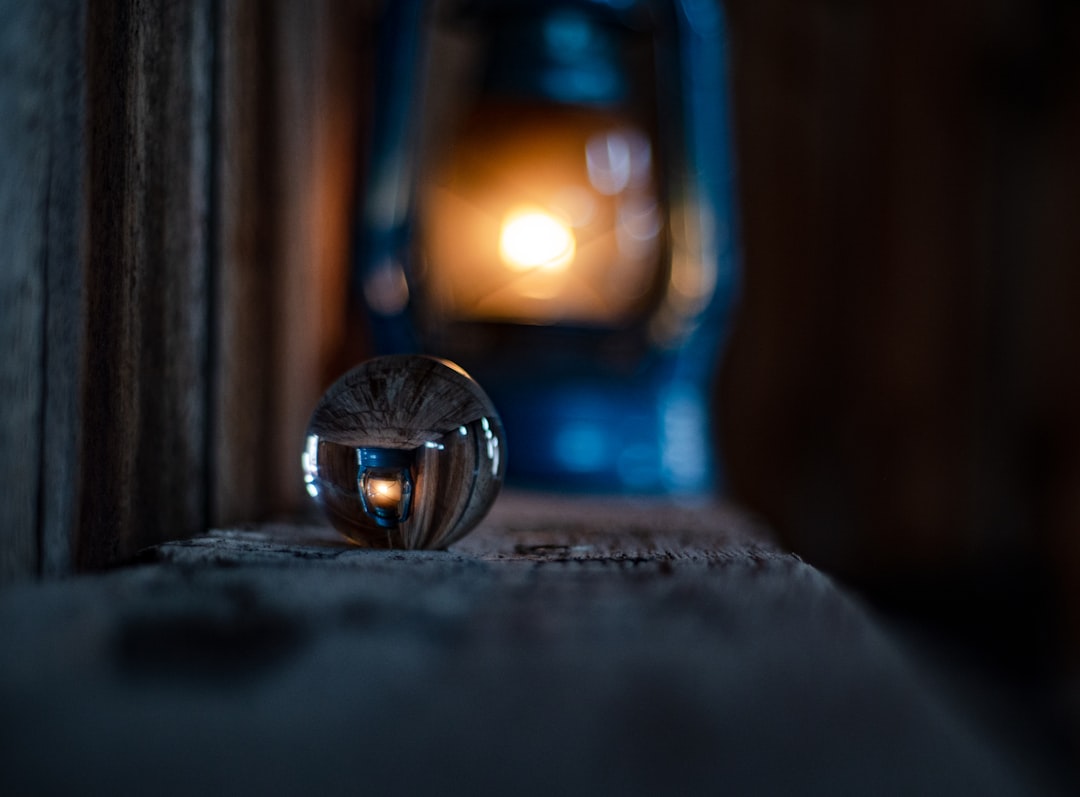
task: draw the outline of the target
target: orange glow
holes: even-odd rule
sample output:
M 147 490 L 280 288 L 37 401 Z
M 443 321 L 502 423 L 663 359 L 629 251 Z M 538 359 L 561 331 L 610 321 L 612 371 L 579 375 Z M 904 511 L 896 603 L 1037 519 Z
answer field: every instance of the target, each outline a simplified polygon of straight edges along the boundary
M 500 257 L 508 267 L 521 271 L 537 268 L 552 270 L 562 270 L 572 261 L 576 244 L 572 229 L 550 214 L 543 211 L 526 210 L 511 212 L 502 225 L 499 246 Z
M 375 477 L 369 477 L 364 480 L 364 488 L 369 502 L 373 508 L 386 510 L 391 509 L 397 509 L 402 497 L 402 485 L 398 479 Z
M 477 110 L 457 136 L 446 140 L 421 194 L 421 241 L 426 267 L 427 300 L 438 315 L 455 320 L 494 320 L 528 323 L 618 324 L 628 321 L 645 308 L 661 277 L 663 226 L 648 138 L 624 119 L 596 110 L 499 106 Z

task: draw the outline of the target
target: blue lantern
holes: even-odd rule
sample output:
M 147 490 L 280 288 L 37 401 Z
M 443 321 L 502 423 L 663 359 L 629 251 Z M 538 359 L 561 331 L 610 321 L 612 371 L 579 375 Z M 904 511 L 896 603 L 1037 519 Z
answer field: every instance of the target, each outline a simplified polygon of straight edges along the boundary
M 449 0 L 442 2 L 388 2 L 383 21 L 371 163 L 358 221 L 354 287 L 369 317 L 376 352 L 423 352 L 460 363 L 487 389 L 503 419 L 511 452 L 507 481 L 550 489 L 624 493 L 703 493 L 717 486 L 718 474 L 709 426 L 709 391 L 736 284 L 724 21 L 719 5 L 709 0 Z

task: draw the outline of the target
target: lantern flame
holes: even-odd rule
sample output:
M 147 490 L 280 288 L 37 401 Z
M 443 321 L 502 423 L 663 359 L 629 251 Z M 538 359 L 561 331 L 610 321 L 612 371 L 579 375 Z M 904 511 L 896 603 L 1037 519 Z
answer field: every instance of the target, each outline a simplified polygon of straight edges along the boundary
M 504 263 L 513 270 L 525 271 L 539 268 L 552 271 L 560 271 L 566 268 L 574 257 L 576 246 L 574 234 L 568 225 L 548 212 L 535 210 L 519 211 L 508 214 L 503 223 L 500 236 L 499 253 Z

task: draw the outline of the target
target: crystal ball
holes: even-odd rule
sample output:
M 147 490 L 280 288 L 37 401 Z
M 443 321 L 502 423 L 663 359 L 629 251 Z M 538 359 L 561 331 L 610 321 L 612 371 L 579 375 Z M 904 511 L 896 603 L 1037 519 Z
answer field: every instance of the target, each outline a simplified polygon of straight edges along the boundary
M 307 491 L 321 506 L 333 526 L 352 541 L 366 548 L 443 549 L 472 530 L 494 504 L 506 470 L 503 426 L 489 397 L 465 371 L 450 361 L 417 355 L 391 355 L 368 360 L 344 374 L 320 399 L 308 426 L 302 465 Z

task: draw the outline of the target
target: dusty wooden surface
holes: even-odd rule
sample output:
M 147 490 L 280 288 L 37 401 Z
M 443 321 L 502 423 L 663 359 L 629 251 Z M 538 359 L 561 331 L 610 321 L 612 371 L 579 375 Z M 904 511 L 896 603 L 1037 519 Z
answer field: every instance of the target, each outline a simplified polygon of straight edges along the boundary
M 545 499 L 504 496 L 482 528 L 447 552 L 380 552 L 347 548 L 324 526 L 271 526 L 227 531 L 147 550 L 142 565 L 66 581 L 11 587 L 0 600 L 0 793 L 219 794 L 415 794 L 1055 794 L 1055 787 L 1026 727 L 998 722 L 993 700 L 971 703 L 972 680 L 961 691 L 820 572 L 773 546 L 759 529 L 726 508 Z

